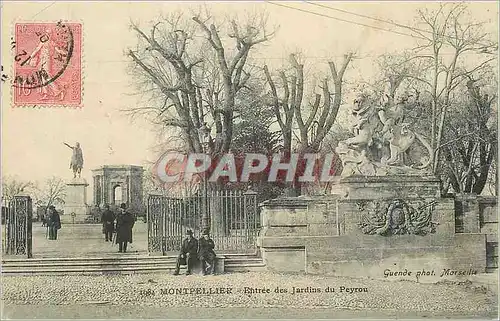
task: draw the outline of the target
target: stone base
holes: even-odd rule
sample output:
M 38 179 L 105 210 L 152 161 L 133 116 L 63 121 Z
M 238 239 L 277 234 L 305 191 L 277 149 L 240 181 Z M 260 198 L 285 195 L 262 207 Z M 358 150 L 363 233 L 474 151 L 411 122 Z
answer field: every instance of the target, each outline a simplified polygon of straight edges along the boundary
M 403 199 L 412 198 L 440 198 L 440 181 L 435 177 L 403 176 L 386 176 L 376 177 L 352 176 L 340 180 L 340 189 L 343 195 L 339 195 L 345 199 L 376 199 L 399 198 Z
M 66 224 L 77 223 L 84 223 L 90 213 L 89 207 L 86 203 L 86 190 L 88 183 L 82 178 L 76 178 L 69 181 L 66 185 L 66 192 L 64 210 L 64 215 L 61 215 L 61 222 Z
M 326 274 L 349 277 L 364 277 L 384 279 L 403 279 L 421 282 L 433 282 L 443 279 L 456 278 L 455 271 L 465 274 L 483 273 L 486 268 L 486 236 L 482 234 L 456 234 L 454 200 L 439 197 L 439 180 L 431 177 L 414 177 L 351 177 L 341 180 L 341 189 L 344 193 L 318 197 L 281 198 L 264 202 L 261 218 L 263 228 L 258 243 L 267 269 L 271 271 L 316 274 Z M 385 276 L 390 272 L 398 272 L 396 276 Z M 443 271 L 449 271 L 442 278 Z
M 272 248 L 272 247 L 265 248 L 261 248 L 261 254 L 264 262 L 268 271 L 276 272 L 295 273 L 302 273 L 306 272 L 306 254 L 305 247 L 287 247 L 283 246 L 283 247 Z
M 336 236 L 314 237 L 262 237 L 262 255 L 268 271 L 279 272 L 317 274 L 347 277 L 364 277 L 391 280 L 408 280 L 422 282 L 433 282 L 456 277 L 452 271 L 461 271 L 466 272 L 470 270 L 475 274 L 483 273 L 485 269 L 485 235 L 479 234 L 458 234 L 454 235 L 435 235 L 424 237 L 409 235 L 386 238 L 378 236 Z M 405 272 L 411 272 L 404 275 L 388 276 L 389 272 Z M 448 269 L 449 273 L 442 276 L 443 271 Z
M 60 216 L 61 222 L 64 223 L 68 224 L 77 223 L 86 223 L 86 221 L 89 216 L 88 207 L 84 206 L 66 206 L 65 204 L 64 210 L 64 214 Z
M 392 280 L 407 280 L 421 282 L 433 282 L 457 277 L 450 274 L 441 276 L 444 270 L 450 270 L 467 272 L 471 269 L 474 274 L 485 273 L 485 236 L 480 234 L 458 234 L 454 235 L 433 235 L 422 237 L 412 235 L 396 236 L 386 238 L 375 236 L 352 237 L 348 236 L 305 239 L 307 255 L 306 259 L 307 273 L 355 277 L 365 277 Z M 389 276 L 390 272 L 404 272 L 396 275 Z
M 214 274 L 224 274 L 225 270 L 225 256 L 217 255 L 214 263 L 215 265 L 214 270 Z M 197 260 L 196 261 L 194 265 L 193 265 L 191 270 L 192 274 L 199 275 L 203 274 L 202 273 L 202 266 L 201 261 Z M 187 269 L 187 265 L 181 265 L 181 269 L 183 270 Z

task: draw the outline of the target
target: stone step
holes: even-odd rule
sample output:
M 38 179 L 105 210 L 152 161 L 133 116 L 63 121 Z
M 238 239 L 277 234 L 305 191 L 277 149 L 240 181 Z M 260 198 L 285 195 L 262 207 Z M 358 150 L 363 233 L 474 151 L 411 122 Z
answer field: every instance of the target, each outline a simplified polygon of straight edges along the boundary
M 125 270 L 133 269 L 165 267 L 170 268 L 175 268 L 176 264 L 175 260 L 159 262 L 152 263 L 148 262 L 121 262 L 98 264 L 88 262 L 66 263 L 61 264 L 59 263 L 49 263 L 38 265 L 17 263 L 2 265 L 2 272 L 25 270 L 31 269 L 35 271 L 48 270 L 61 270 L 65 269 L 70 270 L 75 269 L 79 270 L 86 269 L 127 269 Z M 258 267 L 265 266 L 262 260 L 256 259 L 249 261 L 239 261 L 235 262 L 231 261 L 225 261 L 225 268 Z
M 146 273 L 172 273 L 175 269 L 175 264 L 169 265 L 143 266 L 121 267 L 123 268 L 110 267 L 102 267 L 68 268 L 70 267 L 60 268 L 53 267 L 51 268 L 45 267 L 38 269 L 27 268 L 3 269 L 1 274 L 4 276 L 13 275 L 17 276 L 24 275 L 61 275 L 76 274 L 80 275 L 111 274 L 123 274 Z M 265 264 L 225 265 L 225 273 L 246 272 L 262 272 L 266 270 Z M 181 275 L 186 267 L 181 267 Z
M 266 267 L 264 263 L 262 262 L 260 263 L 236 264 L 226 263 L 225 266 L 225 271 L 228 272 L 262 272 L 266 271 Z
M 134 253 L 127 253 L 123 254 L 118 254 L 115 256 L 93 257 L 77 257 L 55 258 L 6 258 L 2 259 L 2 265 L 9 264 L 17 262 L 39 264 L 54 262 L 94 262 L 111 261 L 115 262 L 120 261 L 155 261 L 176 260 L 177 255 L 156 256 L 140 255 L 134 255 Z M 217 255 L 222 256 L 227 260 L 243 260 L 260 259 L 257 255 L 245 254 L 222 254 Z
M 139 262 L 146 263 L 157 263 L 175 261 L 175 257 L 108 257 L 104 258 L 90 258 L 86 259 L 82 258 L 73 258 L 51 259 L 35 259 L 13 260 L 2 260 L 2 266 L 27 265 L 42 265 L 61 264 L 59 265 L 84 264 L 94 265 L 97 264 L 112 264 L 110 263 L 118 264 L 135 263 Z
M 165 272 L 169 273 L 173 272 L 176 266 L 176 256 L 147 256 L 135 257 L 112 257 L 90 258 L 50 258 L 28 259 L 6 259 L 2 260 L 2 275 L 55 275 L 78 274 L 123 274 L 136 273 Z M 261 258 L 255 256 L 243 255 L 224 255 L 225 259 L 225 264 L 224 268 L 226 272 L 238 272 L 261 271 L 265 270 L 265 266 Z
M 150 266 L 169 264 L 175 264 L 176 261 L 173 258 L 168 260 L 160 261 L 124 261 L 126 260 L 118 261 L 87 262 L 82 261 L 74 262 L 45 262 L 41 264 L 34 263 L 30 262 L 25 263 L 21 262 L 10 263 L 2 265 L 2 269 L 9 268 L 23 268 L 23 267 L 36 269 L 40 268 L 61 267 L 94 267 L 98 266 L 102 267 L 125 266 L 123 267 L 132 266 Z
M 167 264 L 169 265 L 141 266 L 131 266 L 118 268 L 114 267 L 66 267 L 62 268 L 58 267 L 42 267 L 37 269 L 22 267 L 24 268 L 6 268 L 1 271 L 3 276 L 13 275 L 17 276 L 22 275 L 61 275 L 76 274 L 80 275 L 109 274 L 123 274 L 146 273 L 172 273 L 175 269 L 175 264 Z M 238 264 L 234 265 L 230 264 L 226 264 L 225 269 L 225 273 L 244 272 L 256 272 L 265 271 L 265 264 Z M 185 266 L 181 268 L 181 275 L 185 269 Z
M 145 266 L 132 266 L 116 268 L 117 267 L 67 267 L 43 267 L 35 268 L 31 267 L 13 268 L 2 268 L 2 275 L 51 275 L 84 274 L 125 274 L 132 273 L 151 272 L 172 271 L 175 269 L 175 265 L 161 265 L 149 266 L 143 265 Z
M 111 259 L 96 261 L 86 261 L 82 260 L 78 261 L 45 261 L 41 262 L 33 261 L 2 262 L 2 268 L 27 267 L 31 267 L 35 268 L 40 267 L 58 267 L 91 266 L 125 266 L 144 265 L 167 264 L 176 264 L 176 258 L 163 258 L 165 259 L 145 260 L 126 260 L 128 259 L 116 260 Z M 236 259 L 226 258 L 225 260 L 226 264 L 246 264 L 261 263 L 262 259 L 258 258 Z
M 262 258 L 255 257 L 253 258 L 230 258 L 226 257 L 225 260 L 227 265 L 228 262 L 233 264 L 236 263 L 257 263 L 262 262 Z
M 499 270 L 498 267 L 486 267 L 486 273 L 498 273 Z

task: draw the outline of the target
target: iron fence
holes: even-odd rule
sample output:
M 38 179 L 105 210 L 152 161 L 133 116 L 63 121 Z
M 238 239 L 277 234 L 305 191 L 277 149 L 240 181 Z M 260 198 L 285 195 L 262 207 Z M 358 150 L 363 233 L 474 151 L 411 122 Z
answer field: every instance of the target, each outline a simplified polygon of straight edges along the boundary
M 187 229 L 193 230 L 195 238 L 202 234 L 203 218 L 208 219 L 206 224 L 210 227 L 210 233 L 218 251 L 245 253 L 256 251 L 256 241 L 260 227 L 260 219 L 256 193 L 230 190 L 209 190 L 204 193 L 199 193 L 182 197 L 170 197 L 159 195 L 149 195 L 148 200 L 147 220 L 148 228 L 148 248 L 150 252 L 160 252 L 164 254 L 180 250 L 182 241 L 186 236 Z
M 3 227 L 2 240 L 2 248 L 4 253 L 8 255 L 25 255 L 29 258 L 32 258 L 32 201 L 29 196 L 19 195 L 9 200 L 2 199 L 2 223 Z

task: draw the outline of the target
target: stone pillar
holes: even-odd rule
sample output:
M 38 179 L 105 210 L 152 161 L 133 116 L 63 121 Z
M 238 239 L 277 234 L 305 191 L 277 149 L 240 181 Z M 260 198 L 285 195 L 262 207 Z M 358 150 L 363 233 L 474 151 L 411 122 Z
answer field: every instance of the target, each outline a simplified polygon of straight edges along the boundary
M 87 201 L 87 194 L 86 189 L 89 184 L 82 178 L 75 178 L 66 184 L 66 192 L 64 208 L 64 215 L 61 216 L 61 221 L 64 223 L 83 223 L 89 214 L 88 210 Z
M 456 196 L 456 206 L 458 213 L 456 213 L 461 221 L 459 225 L 462 225 L 463 230 L 457 232 L 466 233 L 480 233 L 480 221 L 479 214 L 480 216 L 479 203 L 476 194 L 460 194 Z
M 95 176 L 93 178 L 93 199 L 94 205 L 98 205 L 100 204 L 98 198 L 98 178 L 99 177 Z
M 123 198 L 127 204 L 128 207 L 130 207 L 132 206 L 131 199 L 131 179 L 130 175 L 127 175 L 126 180 L 126 198 Z
M 302 198 L 285 197 L 266 201 L 262 203 L 261 220 L 262 229 L 258 240 L 258 244 L 263 259 L 269 271 L 302 273 L 306 272 L 306 262 L 305 241 L 302 237 L 308 234 L 307 215 L 307 209 L 311 199 Z
M 107 193 L 106 188 L 105 181 L 106 183 L 106 177 L 107 176 L 103 175 L 101 181 L 101 191 L 102 197 L 101 195 L 102 201 L 102 205 L 109 204 L 108 200 L 107 202 L 106 191 Z
M 99 175 L 97 177 L 97 188 L 96 186 L 97 192 L 96 205 L 104 206 L 103 205 L 103 198 L 102 181 L 102 177 L 103 176 Z

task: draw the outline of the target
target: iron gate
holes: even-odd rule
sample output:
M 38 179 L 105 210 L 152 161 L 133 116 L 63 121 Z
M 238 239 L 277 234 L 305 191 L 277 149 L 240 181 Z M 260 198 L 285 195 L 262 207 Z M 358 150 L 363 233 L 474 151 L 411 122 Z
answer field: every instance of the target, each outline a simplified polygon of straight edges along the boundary
M 2 246 L 3 250 L 6 255 L 25 255 L 30 259 L 32 256 L 32 201 L 29 196 L 19 195 L 13 197 L 13 199 L 9 201 L 2 200 L 2 222 L 4 229 L 2 239 Z
M 227 190 L 209 191 L 205 193 L 182 197 L 169 197 L 158 195 L 149 195 L 147 211 L 148 237 L 148 252 L 160 252 L 164 255 L 168 252 L 179 251 L 183 240 L 186 236 L 186 231 L 191 228 L 196 238 L 202 235 L 203 219 L 207 220 L 206 224 L 210 227 L 210 233 L 216 247 L 216 251 L 222 251 L 226 253 L 247 253 L 256 251 L 256 241 L 260 227 L 260 219 L 257 203 L 257 194 L 251 191 L 246 192 Z

